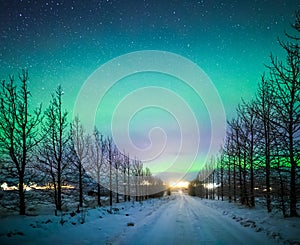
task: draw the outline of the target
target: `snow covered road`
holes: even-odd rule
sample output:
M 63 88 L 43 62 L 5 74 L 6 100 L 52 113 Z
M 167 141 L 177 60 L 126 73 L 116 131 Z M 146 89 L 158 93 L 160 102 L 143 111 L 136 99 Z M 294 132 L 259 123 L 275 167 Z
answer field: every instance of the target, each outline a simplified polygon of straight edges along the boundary
M 122 235 L 112 242 L 114 244 L 197 244 L 274 244 L 274 240 L 272 241 L 266 238 L 265 234 L 257 233 L 251 229 L 243 227 L 239 224 L 223 216 L 220 212 L 201 204 L 198 198 L 194 198 L 184 194 L 179 193 L 170 201 L 161 206 L 157 211 L 151 213 L 141 220 L 136 221 L 135 227 L 129 227 Z
M 52 215 L 26 216 L 8 216 L 0 219 L 0 244 L 35 244 L 63 244 L 77 245 L 86 244 L 103 244 L 108 245 L 112 244 L 127 245 L 137 244 L 142 245 L 157 245 L 162 244 L 167 245 L 178 244 L 182 245 L 203 244 L 276 244 L 275 240 L 269 240 L 264 232 L 257 232 L 253 229 L 244 227 L 226 215 L 223 215 L 221 210 L 209 207 L 208 202 L 196 197 L 191 197 L 182 193 L 172 193 L 172 195 L 159 199 L 151 199 L 141 202 L 132 202 L 120 203 L 114 206 L 113 210 L 117 210 L 114 214 L 110 214 L 109 207 L 101 207 L 87 210 L 85 221 L 81 225 L 82 214 L 70 215 L 73 213 L 67 212 L 61 217 Z M 61 224 L 62 219 L 65 222 Z

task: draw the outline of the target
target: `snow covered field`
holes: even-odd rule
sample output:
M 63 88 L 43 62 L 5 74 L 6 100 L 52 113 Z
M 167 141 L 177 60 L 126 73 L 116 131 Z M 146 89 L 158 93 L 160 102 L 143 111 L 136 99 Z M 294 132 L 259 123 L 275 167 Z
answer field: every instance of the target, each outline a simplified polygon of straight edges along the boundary
M 101 207 L 85 210 L 81 213 L 69 212 L 57 217 L 49 214 L 45 214 L 37 216 L 23 216 L 13 215 L 0 218 L 0 244 L 300 244 L 299 226 L 300 219 L 284 219 L 276 215 L 268 215 L 266 211 L 260 207 L 250 210 L 235 204 L 220 201 L 202 200 L 196 197 L 192 197 L 179 192 L 159 199 L 152 199 L 141 202 L 121 203 L 114 206 L 111 211 L 109 207 Z

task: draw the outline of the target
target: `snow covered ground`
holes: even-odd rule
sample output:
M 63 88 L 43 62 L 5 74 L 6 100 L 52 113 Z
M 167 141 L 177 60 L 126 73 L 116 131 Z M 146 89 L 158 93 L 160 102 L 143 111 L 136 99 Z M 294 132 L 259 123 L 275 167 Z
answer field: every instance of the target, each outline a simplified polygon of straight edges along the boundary
M 299 227 L 300 219 L 283 219 L 278 216 L 270 215 L 260 207 L 250 210 L 232 203 L 217 201 L 203 200 L 179 192 L 159 199 L 152 199 L 141 202 L 121 203 L 114 206 L 111 211 L 109 207 L 101 207 L 85 210 L 79 213 L 71 211 L 57 217 L 50 214 L 45 214 L 37 216 L 25 216 L 12 215 L 0 218 L 0 244 L 128 244 L 300 244 Z M 299 243 L 291 243 L 293 239 Z
M 257 232 L 261 232 L 266 234 L 266 236 L 276 241 L 280 244 L 300 244 L 300 218 L 283 218 L 281 210 L 273 210 L 272 213 L 268 214 L 265 206 L 261 205 L 257 202 L 255 208 L 247 208 L 237 203 L 228 203 L 228 201 L 202 200 L 201 203 L 205 205 L 220 211 L 223 215 L 228 217 L 234 220 L 238 223 L 245 227 L 248 227 L 252 229 Z

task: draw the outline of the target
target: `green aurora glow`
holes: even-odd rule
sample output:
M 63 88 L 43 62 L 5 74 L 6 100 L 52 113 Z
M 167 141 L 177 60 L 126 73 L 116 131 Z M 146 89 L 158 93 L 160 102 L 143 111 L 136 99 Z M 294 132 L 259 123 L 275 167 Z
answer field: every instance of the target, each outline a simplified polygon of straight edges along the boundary
M 50 95 L 60 83 L 65 91 L 64 99 L 65 107 L 72 116 L 74 103 L 82 85 L 91 74 L 104 63 L 120 55 L 141 50 L 162 50 L 172 52 L 187 58 L 196 63 L 212 80 L 220 95 L 228 118 L 235 116 L 235 109 L 241 98 L 250 99 L 254 96 L 260 76 L 265 70 L 264 63 L 268 63 L 270 52 L 282 56 L 282 51 L 278 44 L 277 40 L 294 20 L 294 12 L 300 7 L 296 0 L 264 1 L 153 1 L 21 1 L 3 1 L 0 11 L 1 24 L 0 31 L 0 69 L 1 79 L 7 79 L 9 74 L 17 74 L 21 68 L 28 68 L 30 77 L 33 104 L 43 103 L 45 109 L 50 101 Z M 207 109 L 199 97 L 179 79 L 163 74 L 145 72 L 129 76 L 117 82 L 106 95 L 98 111 L 96 124 L 103 133 L 110 134 L 110 119 L 117 104 L 131 92 L 143 87 L 160 86 L 181 96 L 194 113 L 200 126 L 204 129 L 201 138 L 209 137 L 210 124 Z M 179 125 L 171 114 L 158 108 L 149 108 L 141 111 L 132 118 L 129 131 L 135 145 L 146 148 L 150 143 L 147 135 L 150 129 L 158 125 L 166 130 L 167 137 L 175 141 L 181 136 L 178 132 Z M 175 153 L 170 151 L 162 163 L 150 165 L 152 172 L 166 171 L 166 166 Z M 197 173 L 201 163 L 199 162 L 188 171 Z M 201 144 L 199 157 L 207 146 Z

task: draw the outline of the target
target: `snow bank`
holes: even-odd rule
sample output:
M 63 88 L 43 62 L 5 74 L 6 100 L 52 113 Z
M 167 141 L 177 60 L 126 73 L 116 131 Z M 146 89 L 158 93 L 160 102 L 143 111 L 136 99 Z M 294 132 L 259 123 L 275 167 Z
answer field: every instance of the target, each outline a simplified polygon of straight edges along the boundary
M 300 218 L 283 218 L 281 213 L 275 211 L 269 214 L 266 210 L 266 208 L 258 203 L 255 208 L 248 208 L 244 206 L 237 203 L 229 203 L 228 201 L 212 200 L 203 199 L 201 202 L 206 205 L 215 209 L 219 210 L 225 216 L 234 220 L 239 223 L 243 226 L 253 229 L 257 232 L 264 232 L 269 237 L 280 243 L 287 244 L 294 244 L 292 245 L 300 244 L 300 234 L 299 230 L 300 226 Z

